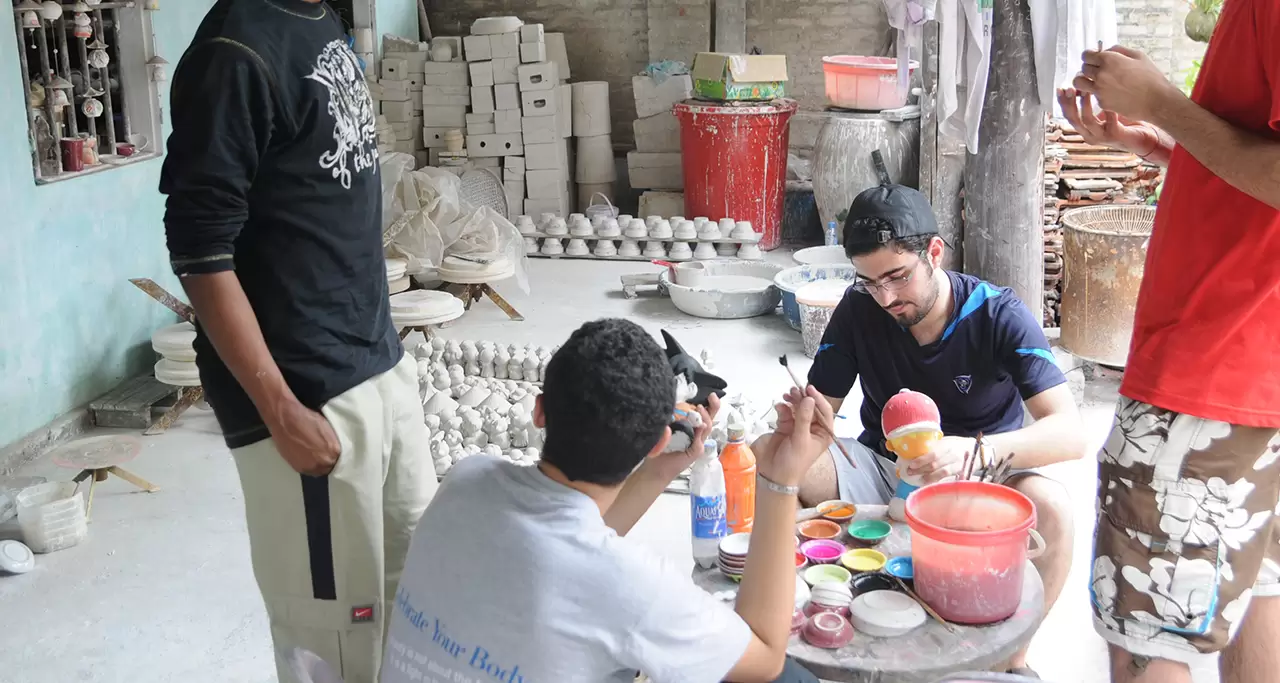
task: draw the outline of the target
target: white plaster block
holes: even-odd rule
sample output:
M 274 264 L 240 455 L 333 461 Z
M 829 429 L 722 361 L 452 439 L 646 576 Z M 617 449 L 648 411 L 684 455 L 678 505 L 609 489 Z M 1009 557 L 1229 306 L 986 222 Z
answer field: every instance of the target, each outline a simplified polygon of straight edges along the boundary
M 537 216 L 543 213 L 552 213 L 561 216 L 566 216 L 569 212 L 569 205 L 562 196 L 554 199 L 527 199 L 524 203 L 525 215 Z
M 519 108 L 513 110 L 501 109 L 494 112 L 496 132 L 501 134 L 512 133 L 522 133 L 522 117 Z
M 527 91 L 521 93 L 523 116 L 528 117 L 554 117 L 558 109 L 559 95 L 555 89 Z M 555 130 L 559 131 L 558 125 Z
M 494 85 L 493 61 L 481 61 L 479 62 L 472 62 L 468 65 L 470 73 L 470 85 L 474 87 L 490 86 Z
M 446 106 L 467 106 L 471 103 L 470 90 L 466 85 L 453 85 L 451 86 L 423 86 L 421 102 L 425 105 Z
M 387 57 L 382 60 L 380 66 L 380 74 L 382 79 L 400 80 L 409 74 L 407 61 L 403 59 Z
M 429 106 L 424 106 L 422 114 L 425 127 L 448 127 L 461 128 L 465 126 L 467 107 L 451 106 Z
M 420 52 L 408 52 L 395 54 L 395 58 L 404 60 L 408 74 L 421 74 L 425 72 L 425 65 L 429 58 L 429 52 L 422 51 Z
M 564 33 L 549 32 L 544 34 L 548 61 L 556 64 L 560 79 L 567 80 L 571 79 L 571 72 L 568 60 Z
M 452 130 L 457 130 L 457 127 L 425 127 L 422 129 L 424 146 L 429 149 L 442 149 L 446 148 L 445 135 Z
M 519 38 L 521 42 L 526 43 L 543 42 L 545 33 L 543 24 L 526 24 L 522 26 L 519 32 Z
M 434 62 L 439 64 L 446 63 L 458 63 L 464 60 L 463 49 L 463 38 L 460 36 L 436 36 L 431 39 L 431 46 L 434 47 L 438 44 L 448 45 L 452 59 L 450 62 Z
M 494 169 L 499 168 L 500 160 L 498 157 L 479 157 L 471 160 L 472 165 L 477 168 L 492 168 Z
M 509 156 L 504 158 L 504 169 L 513 173 L 523 176 L 526 170 L 525 159 L 523 156 Z
M 556 115 L 560 138 L 569 139 L 573 134 L 573 116 L 572 118 L 573 104 L 572 88 L 568 83 L 563 83 L 557 86 L 557 92 L 558 98 Z
M 392 147 L 395 152 L 413 155 L 417 150 L 419 145 L 413 141 L 403 141 L 397 140 Z
M 523 154 L 524 150 L 521 136 L 517 134 L 510 134 L 502 135 L 486 135 L 468 136 L 467 141 L 468 154 L 473 158 L 488 157 L 497 157 Z
M 485 123 L 468 123 L 466 127 L 466 135 L 491 135 L 496 133 L 496 129 L 494 123 L 490 122 Z
M 492 59 L 492 51 L 489 36 L 475 36 L 469 35 L 463 37 L 463 42 L 466 61 L 471 62 L 483 61 Z
M 551 61 L 531 64 L 522 64 L 517 68 L 518 84 L 522 92 L 551 90 L 557 85 L 560 77 L 557 65 Z
M 519 32 L 506 33 L 490 35 L 491 53 L 493 59 L 518 58 L 519 54 L 520 35 Z
M 389 122 L 408 122 L 414 115 L 414 110 L 412 102 L 407 100 L 403 101 L 383 101 L 383 114 Z
M 657 153 L 632 151 L 628 153 L 627 158 L 630 184 L 631 188 L 680 190 L 684 188 L 681 153 Z
M 411 94 L 411 85 L 409 81 L 405 80 L 382 79 L 379 82 L 383 95 L 383 101 L 409 101 Z
M 653 191 L 645 191 L 639 199 L 639 215 L 645 216 L 654 215 L 669 217 L 684 214 L 684 194 L 679 192 Z
M 494 84 L 518 84 L 518 68 L 520 65 L 520 61 L 518 57 L 495 59 L 493 63 Z
M 638 117 L 643 118 L 670 111 L 673 104 L 692 97 L 692 80 L 689 74 L 668 77 L 660 84 L 656 83 L 652 77 L 645 75 L 633 76 L 632 81 Z
M 395 136 L 398 141 L 409 140 L 421 143 L 423 139 L 423 129 L 421 119 L 410 119 L 409 121 L 401 122 L 395 122 L 392 124 Z
M 527 171 L 553 169 L 559 169 L 563 171 L 566 167 L 566 159 L 562 143 L 558 141 L 549 143 L 526 143 L 524 147 L 525 162 Z
M 471 125 L 475 123 L 494 123 L 495 119 L 495 114 L 491 113 L 467 113 L 465 116 L 466 125 Z
M 517 86 L 513 83 L 503 83 L 495 86 L 495 109 L 500 110 L 519 110 L 521 106 L 520 94 Z
M 492 113 L 495 111 L 494 102 L 494 92 L 493 87 L 489 86 L 477 87 L 473 86 L 471 89 L 471 103 L 472 111 L 476 113 Z
M 469 84 L 469 65 L 462 62 L 425 62 L 424 67 L 424 72 L 422 80 L 424 86 L 430 85 L 449 86 L 464 86 Z
M 533 199 L 554 199 L 563 197 L 566 174 L 562 169 L 543 169 L 541 170 L 530 170 L 525 175 L 526 196 Z
M 544 42 L 537 42 L 535 43 L 521 43 L 519 47 L 520 59 L 521 63 L 533 63 L 546 62 L 546 46 Z
M 512 219 L 524 213 L 525 191 L 525 186 L 523 181 L 512 181 L 510 182 L 504 182 L 504 193 L 506 198 L 508 211 L 508 218 Z
M 636 119 L 633 124 L 635 143 L 638 151 L 647 152 L 677 152 L 681 151 L 679 122 L 674 114 L 669 111 L 644 118 Z
M 521 117 L 521 128 L 526 144 L 539 143 L 551 143 L 559 140 L 559 125 L 555 117 L 538 116 L 534 117 Z

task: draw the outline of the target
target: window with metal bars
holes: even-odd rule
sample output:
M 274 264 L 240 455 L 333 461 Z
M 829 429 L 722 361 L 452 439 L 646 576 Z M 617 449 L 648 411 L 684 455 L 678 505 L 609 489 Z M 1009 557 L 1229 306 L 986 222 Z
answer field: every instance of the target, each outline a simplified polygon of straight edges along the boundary
M 154 54 L 149 13 L 159 8 L 159 0 L 112 2 L 101 0 L 80 0 L 72 3 L 49 0 L 12 0 L 18 40 L 18 62 L 26 92 L 29 134 L 36 183 L 46 183 L 104 170 L 160 156 L 160 110 L 155 82 L 164 80 L 166 60 Z

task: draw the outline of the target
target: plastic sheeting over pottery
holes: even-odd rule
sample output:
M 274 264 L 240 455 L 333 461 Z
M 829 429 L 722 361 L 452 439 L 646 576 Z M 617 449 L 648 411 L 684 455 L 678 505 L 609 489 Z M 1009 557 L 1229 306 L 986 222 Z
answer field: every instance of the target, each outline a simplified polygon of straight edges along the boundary
M 389 251 L 409 262 L 409 272 L 418 273 L 439 267 L 446 255 L 503 256 L 513 264 L 516 283 L 523 292 L 529 293 L 528 270 L 522 236 L 509 220 L 488 207 L 471 205 L 461 198 L 461 179 L 453 173 L 431 167 L 415 170 L 413 156 L 401 153 L 384 154 L 381 166 L 384 192 L 383 230 L 384 244 Z

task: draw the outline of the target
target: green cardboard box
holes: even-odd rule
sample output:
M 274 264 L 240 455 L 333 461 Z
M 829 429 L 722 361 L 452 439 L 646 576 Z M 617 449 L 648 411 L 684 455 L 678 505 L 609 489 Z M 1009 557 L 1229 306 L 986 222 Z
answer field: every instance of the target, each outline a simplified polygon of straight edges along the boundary
M 695 55 L 692 71 L 694 95 L 700 99 L 723 101 L 756 100 L 770 100 L 785 97 L 785 84 L 788 79 L 785 55 L 755 55 L 703 52 Z

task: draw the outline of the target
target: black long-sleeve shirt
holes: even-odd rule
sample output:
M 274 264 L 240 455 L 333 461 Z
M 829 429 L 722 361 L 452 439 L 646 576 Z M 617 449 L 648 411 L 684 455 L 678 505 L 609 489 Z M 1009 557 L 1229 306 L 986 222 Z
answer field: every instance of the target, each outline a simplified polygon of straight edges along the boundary
M 234 270 L 256 315 L 268 347 L 289 386 L 303 404 L 314 409 L 365 380 L 392 368 L 404 353 L 390 319 L 381 234 L 381 190 L 373 104 L 355 55 L 349 50 L 341 23 L 326 5 L 294 0 L 221 0 L 210 10 L 175 72 L 170 98 L 173 124 L 159 190 L 167 196 L 165 227 L 172 268 L 181 277 Z M 242 447 L 270 436 L 260 416 L 197 323 L 196 351 L 201 380 L 230 448 Z

